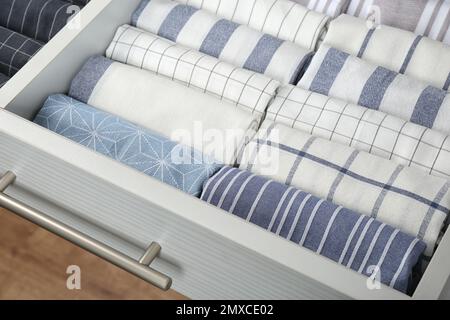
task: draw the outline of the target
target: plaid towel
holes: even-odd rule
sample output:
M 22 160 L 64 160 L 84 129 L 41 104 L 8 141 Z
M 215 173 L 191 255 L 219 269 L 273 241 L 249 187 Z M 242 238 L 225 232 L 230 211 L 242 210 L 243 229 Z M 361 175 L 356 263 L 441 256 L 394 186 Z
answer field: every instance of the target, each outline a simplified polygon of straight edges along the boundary
M 220 169 L 220 165 L 191 148 L 179 145 L 153 132 L 135 125 L 115 116 L 98 110 L 64 95 L 53 95 L 48 98 L 34 121 L 40 125 L 89 148 L 134 168 L 144 173 L 194 196 L 200 196 L 203 183 L 216 172 Z
M 412 271 L 427 246 L 421 241 L 390 226 L 313 196 L 300 190 L 234 168 L 224 167 L 215 176 L 208 180 L 203 191 L 202 199 L 237 216 L 345 266 L 367 276 L 372 276 L 387 285 L 406 293 Z
M 8 77 L 1 73 L 0 74 L 0 89 L 9 79 Z
M 0 25 L 25 35 L 31 38 L 45 42 L 49 41 L 52 37 L 64 27 L 74 13 L 70 8 L 72 4 L 66 1 L 54 0 L 2 0 L 0 3 Z
M 414 33 L 386 26 L 381 26 L 371 30 L 371 24 L 364 20 L 347 15 L 341 15 L 330 24 L 330 28 L 324 40 L 324 44 L 346 52 L 364 59 L 372 63 L 427 82 L 437 87 L 448 91 L 450 86 L 450 47 L 440 42 L 424 37 L 415 35 Z
M 213 13 L 169 0 L 143 0 L 133 16 L 133 25 L 185 46 L 189 47 L 239 67 L 261 73 L 284 83 L 296 83 L 313 54 L 312 50 L 301 47 L 289 41 L 284 41 L 275 37 L 225 19 L 220 18 Z
M 326 31 L 327 25 L 330 19 L 325 15 L 312 11 L 305 7 L 286 0 L 242 0 L 210 1 L 198 0 L 175 0 L 178 2 L 209 11 L 214 14 L 239 24 L 246 25 L 252 28 L 281 39 L 291 41 L 303 47 L 311 49 L 315 49 Z M 297 2 L 305 0 L 294 0 Z M 329 0 L 332 1 L 341 1 L 339 0 Z
M 331 17 L 335 18 L 345 11 L 348 5 L 350 0 L 292 0 L 295 2 L 307 7 L 312 10 L 326 14 Z
M 305 75 L 298 85 L 303 88 L 322 94 L 337 98 L 372 109 L 379 110 L 423 126 L 439 130 L 445 133 L 450 133 L 450 95 L 444 90 L 433 87 L 426 83 L 415 79 L 372 64 L 326 45 L 322 45 L 313 60 Z
M 42 43 L 0 26 L 0 72 L 7 76 L 12 77 L 19 70 L 40 50 L 43 45 Z
M 422 240 L 427 244 L 427 255 L 431 256 L 437 240 L 450 209 L 450 181 L 429 175 L 419 170 L 402 166 L 388 160 L 313 136 L 277 123 L 266 121 L 253 141 L 249 143 L 243 155 L 242 168 L 304 190 L 312 194 L 388 224 Z
M 260 121 L 260 117 L 212 96 L 192 89 L 151 72 L 110 60 L 104 57 L 96 56 L 89 59 L 72 82 L 69 95 L 82 102 L 116 115 L 139 125 L 153 130 L 173 140 L 193 147 L 199 151 L 211 156 L 221 163 L 233 165 L 243 145 L 254 135 Z
M 64 0 L 78 6 L 82 7 L 86 5 L 91 1 L 89 0 Z
M 449 136 L 384 113 L 379 111 L 366 108 L 296 87 L 287 85 L 280 88 L 278 93 L 273 102 L 269 107 L 266 118 L 309 133 L 316 136 L 350 146 L 393 161 L 406 166 L 416 167 L 430 174 L 442 177 L 450 180 L 450 141 Z
M 420 35 L 424 35 L 433 39 L 441 41 L 450 45 L 450 1 L 446 0 L 419 0 L 415 1 L 407 0 L 352 0 L 348 10 L 348 14 L 364 18 L 368 18 L 375 19 L 382 24 L 399 28 L 413 32 Z
M 145 69 L 170 78 L 191 88 L 196 88 L 203 92 L 209 93 L 222 100 L 226 101 L 243 108 L 262 117 L 270 101 L 274 96 L 280 83 L 265 76 L 248 70 L 239 68 L 197 51 L 183 47 L 172 42 L 128 25 L 124 25 L 118 28 L 114 38 L 106 52 L 106 56 L 111 59 Z

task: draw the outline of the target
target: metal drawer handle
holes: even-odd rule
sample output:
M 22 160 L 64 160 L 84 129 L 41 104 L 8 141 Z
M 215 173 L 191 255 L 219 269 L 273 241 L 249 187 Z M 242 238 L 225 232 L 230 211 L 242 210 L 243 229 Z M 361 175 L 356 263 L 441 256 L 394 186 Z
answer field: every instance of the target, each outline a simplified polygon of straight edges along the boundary
M 25 219 L 71 242 L 84 249 L 146 281 L 163 290 L 170 289 L 172 282 L 171 278 L 153 269 L 149 266 L 160 253 L 161 249 L 159 243 L 153 242 L 138 262 L 110 247 L 88 236 L 81 233 L 74 229 L 23 203 L 8 196 L 4 192 L 15 180 L 16 176 L 12 172 L 8 172 L 0 178 L 0 206 L 5 208 L 15 213 Z

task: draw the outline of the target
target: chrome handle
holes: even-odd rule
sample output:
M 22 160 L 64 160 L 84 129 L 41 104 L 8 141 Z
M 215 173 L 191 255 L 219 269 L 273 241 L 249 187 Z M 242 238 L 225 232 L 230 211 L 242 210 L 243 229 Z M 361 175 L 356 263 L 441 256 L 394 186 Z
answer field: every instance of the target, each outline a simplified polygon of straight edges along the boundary
M 153 269 L 149 266 L 159 254 L 161 250 L 160 245 L 154 241 L 140 259 L 140 262 L 136 261 L 114 249 L 74 229 L 23 203 L 3 193 L 14 181 L 16 177 L 13 172 L 8 172 L 0 178 L 0 206 L 5 208 L 15 213 L 19 216 L 67 240 L 107 261 L 144 280 L 163 290 L 170 289 L 172 282 L 171 278 Z

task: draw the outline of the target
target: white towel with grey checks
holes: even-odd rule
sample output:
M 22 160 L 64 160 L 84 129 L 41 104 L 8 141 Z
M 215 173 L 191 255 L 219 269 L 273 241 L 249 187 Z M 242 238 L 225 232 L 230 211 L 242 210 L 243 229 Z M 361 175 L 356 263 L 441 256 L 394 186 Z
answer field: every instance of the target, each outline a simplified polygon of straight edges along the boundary
M 168 0 L 143 0 L 133 15 L 133 25 L 180 44 L 217 58 L 230 64 L 267 75 L 283 83 L 296 83 L 303 72 L 312 55 L 312 50 L 299 46 L 292 42 L 283 40 L 229 20 L 223 19 L 208 11 Z
M 445 178 L 450 180 L 450 137 L 442 133 L 398 118 L 379 111 L 347 103 L 341 100 L 289 85 L 280 88 L 278 93 L 268 110 L 266 118 L 309 133 L 316 136 L 350 146 L 393 161 L 406 166 L 415 167 L 429 174 Z
M 387 26 L 379 26 L 373 30 L 372 24 L 363 19 L 354 17 L 347 15 L 341 15 L 330 24 L 329 30 L 324 40 L 324 44 L 339 49 L 348 53 L 362 58 L 372 63 L 427 82 L 437 87 L 448 91 L 450 86 L 450 47 L 440 42 L 426 37 L 415 35 L 414 33 Z
M 310 135 L 301 131 L 266 120 L 254 140 L 248 144 L 242 158 L 241 169 L 245 169 L 301 189 L 314 195 L 391 225 L 409 234 L 424 240 L 427 245 L 427 255 L 431 255 L 450 209 L 450 181 L 432 176 L 414 168 L 408 168 L 391 161 Z
M 262 117 L 270 101 L 275 95 L 280 83 L 261 74 L 237 67 L 197 51 L 176 44 L 168 40 L 129 25 L 120 26 L 106 52 L 108 58 L 154 72 L 154 73 L 168 77 L 189 87 L 211 94 L 220 99 L 226 101 Z
M 292 0 L 312 10 L 326 14 L 331 17 L 336 17 L 345 11 L 348 5 L 350 0 Z
M 441 131 L 446 134 L 450 134 L 450 95 L 447 91 L 434 87 L 429 84 L 370 63 L 326 45 L 322 45 L 298 86 L 311 91 L 337 98 L 372 109 L 379 110 L 423 126 Z
M 324 12 L 322 6 L 314 6 L 313 2 L 319 2 L 314 0 L 294 0 L 300 4 L 285 0 L 181 0 L 174 0 L 180 3 L 203 9 L 236 23 L 248 26 L 252 28 L 281 39 L 291 41 L 305 48 L 314 49 L 326 31 L 326 27 L 330 19 L 328 16 L 317 12 L 317 11 Z M 323 6 L 328 8 L 332 11 L 334 7 L 339 7 L 340 0 L 327 0 L 324 2 L 333 2 L 333 4 Z M 311 2 L 311 7 L 307 8 L 303 6 L 304 2 Z

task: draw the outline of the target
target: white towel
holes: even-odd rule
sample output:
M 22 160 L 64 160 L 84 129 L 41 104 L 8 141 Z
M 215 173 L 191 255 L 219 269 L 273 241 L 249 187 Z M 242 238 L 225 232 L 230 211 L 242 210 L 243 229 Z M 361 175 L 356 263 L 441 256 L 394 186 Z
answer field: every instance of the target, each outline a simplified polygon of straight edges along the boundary
M 292 0 L 312 10 L 326 14 L 331 17 L 335 18 L 345 11 L 349 4 L 349 0 Z
M 167 77 L 184 85 L 213 95 L 218 98 L 243 108 L 262 117 L 270 101 L 275 95 L 280 83 L 261 74 L 244 69 L 235 67 L 229 64 L 195 50 L 178 45 L 168 40 L 125 24 L 118 28 L 114 38 L 106 52 L 106 56 L 110 59 L 148 70 Z
M 178 2 L 206 10 L 228 20 L 244 25 L 284 40 L 289 40 L 305 48 L 314 49 L 325 33 L 327 25 L 330 19 L 326 15 L 311 10 L 317 8 L 306 7 L 288 0 L 183 0 L 175 0 Z M 335 2 L 328 7 L 331 11 L 334 7 L 339 7 L 340 0 L 327 0 Z M 300 0 L 300 3 L 308 0 Z
M 245 142 L 253 136 L 259 120 L 255 115 L 207 94 L 202 93 L 150 72 L 110 60 L 104 57 L 96 56 L 89 60 L 74 79 L 69 93 L 72 97 L 90 105 L 123 118 L 129 121 L 155 131 L 174 141 L 193 147 L 199 151 L 214 158 L 224 164 L 234 164 L 237 154 Z
M 400 164 L 418 168 L 429 174 L 445 178 L 450 180 L 450 136 L 378 111 L 347 103 L 342 100 L 330 97 L 286 84 L 281 88 L 268 110 L 266 118 L 309 133 L 316 136 L 350 146 L 363 151 L 392 160 Z
M 329 30 L 324 40 L 324 44 L 341 50 L 353 55 L 356 55 L 370 62 L 427 82 L 437 87 L 448 91 L 450 84 L 450 47 L 440 42 L 424 37 L 415 35 L 414 33 L 387 26 L 380 26 L 371 30 L 372 24 L 363 19 L 354 17 L 347 15 L 342 15 L 330 24 Z
M 423 239 L 427 246 L 427 256 L 431 255 L 450 208 L 450 182 L 444 179 L 432 176 L 414 168 L 409 168 L 367 153 L 358 151 L 353 148 L 334 143 L 268 120 L 267 119 L 254 140 L 248 144 L 242 158 L 241 169 L 245 169 L 303 190 L 316 196 L 330 201 L 393 226 L 413 236 Z

